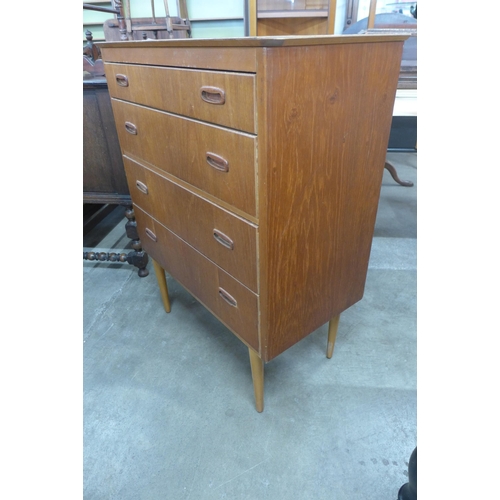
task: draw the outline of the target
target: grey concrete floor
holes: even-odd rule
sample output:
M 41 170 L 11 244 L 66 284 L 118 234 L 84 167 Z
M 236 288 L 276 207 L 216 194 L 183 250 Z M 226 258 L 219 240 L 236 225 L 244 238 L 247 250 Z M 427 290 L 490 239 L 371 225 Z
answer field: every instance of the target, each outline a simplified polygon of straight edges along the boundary
M 326 359 L 327 324 L 265 366 L 265 408 L 262 414 L 256 413 L 247 348 L 169 276 L 168 283 L 173 309 L 169 315 L 164 312 L 151 263 L 149 277 L 139 278 L 134 267 L 84 261 L 84 362 L 84 499 L 89 500 L 210 500 L 214 499 L 286 500 L 396 500 L 399 487 L 407 481 L 408 459 L 417 443 L 416 410 L 416 261 L 417 153 L 389 153 L 388 158 L 394 163 L 401 179 L 414 181 L 414 187 L 400 187 L 385 171 L 364 298 L 342 314 L 333 359 Z M 84 239 L 84 248 L 107 251 L 129 249 L 123 209 L 118 208 Z

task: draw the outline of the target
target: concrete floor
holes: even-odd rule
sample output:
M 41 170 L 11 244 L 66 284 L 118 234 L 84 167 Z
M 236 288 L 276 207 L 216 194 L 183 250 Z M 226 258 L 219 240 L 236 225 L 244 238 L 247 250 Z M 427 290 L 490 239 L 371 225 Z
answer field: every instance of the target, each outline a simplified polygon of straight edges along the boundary
M 414 181 L 415 187 L 399 187 L 385 170 L 364 299 L 342 314 L 333 359 L 326 359 L 327 324 L 265 366 L 265 408 L 262 414 L 256 413 L 247 348 L 169 276 L 168 281 L 173 312 L 165 314 L 151 263 L 149 276 L 140 279 L 132 266 L 84 261 L 84 500 L 210 500 L 214 499 L 282 500 L 396 500 L 399 487 L 407 481 L 408 460 L 416 444 L 416 261 L 417 153 L 389 153 L 401 179 Z M 84 248 L 108 251 L 129 248 L 122 207 L 117 209 L 84 239 Z

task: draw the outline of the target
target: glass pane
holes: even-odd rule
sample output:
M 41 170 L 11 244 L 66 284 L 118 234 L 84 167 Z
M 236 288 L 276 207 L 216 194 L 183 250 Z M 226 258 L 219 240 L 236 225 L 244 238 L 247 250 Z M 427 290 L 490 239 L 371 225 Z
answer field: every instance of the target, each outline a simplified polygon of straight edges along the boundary
M 397 13 L 412 17 L 412 13 L 418 3 L 416 1 L 400 0 L 377 0 L 376 10 L 376 14 L 388 14 Z M 370 8 L 370 0 L 359 0 L 358 9 L 358 14 L 357 19 L 358 21 L 368 17 Z
M 196 0 L 186 0 L 187 8 L 190 19 L 230 19 L 239 18 L 243 19 L 244 15 L 244 2 L 242 1 L 235 2 L 234 0 L 219 0 L 216 2 L 212 2 Z
M 244 25 L 243 21 L 235 20 L 224 21 L 222 20 L 217 20 L 213 21 L 195 21 L 191 23 L 192 31 L 192 38 L 221 38 L 242 37 L 245 35 L 244 30 Z
M 153 16 L 153 9 L 156 18 L 165 18 L 166 14 L 165 4 L 164 0 L 145 0 L 141 1 L 135 0 L 127 0 L 130 5 L 131 18 L 149 18 Z M 176 0 L 168 0 L 167 2 L 170 16 L 174 17 L 178 16 L 177 4 Z M 123 2 L 123 3 L 125 7 L 125 2 Z
M 257 0 L 257 7 L 258 11 L 290 11 L 313 10 L 328 10 L 329 0 Z
M 417 1 L 397 0 L 378 0 L 377 5 L 377 13 L 397 13 L 409 16 L 412 16 L 411 10 L 415 8 Z

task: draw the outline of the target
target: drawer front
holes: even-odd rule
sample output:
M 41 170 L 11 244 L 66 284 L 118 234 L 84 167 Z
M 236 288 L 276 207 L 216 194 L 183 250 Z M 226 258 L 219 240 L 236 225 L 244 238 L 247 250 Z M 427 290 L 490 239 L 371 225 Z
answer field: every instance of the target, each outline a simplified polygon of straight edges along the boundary
M 256 134 L 254 106 L 254 94 L 255 76 L 250 74 L 233 73 L 134 65 L 114 64 L 105 64 L 108 85 L 111 96 L 117 98 L 228 127 Z
M 239 337 L 255 349 L 259 351 L 258 328 L 258 297 L 221 269 L 160 224 L 135 205 L 135 212 L 138 230 L 144 250 L 206 307 Z
M 257 47 L 227 47 L 217 46 L 189 47 L 189 51 L 183 46 L 159 46 L 142 41 L 132 49 L 119 45 L 112 47 L 101 47 L 102 59 L 107 62 L 127 64 L 136 64 L 169 67 L 178 67 L 216 71 L 220 70 L 225 71 L 255 73 L 257 69 Z
M 256 268 L 257 256 L 257 230 L 254 226 L 183 188 L 133 161 L 125 157 L 124 163 L 133 202 L 173 232 L 253 291 L 257 293 L 257 272 Z
M 163 112 L 116 100 L 112 100 L 114 115 L 121 147 L 124 154 L 129 153 L 244 211 L 252 216 L 256 216 L 256 203 L 255 196 L 256 188 L 255 159 L 256 137 L 209 125 Z

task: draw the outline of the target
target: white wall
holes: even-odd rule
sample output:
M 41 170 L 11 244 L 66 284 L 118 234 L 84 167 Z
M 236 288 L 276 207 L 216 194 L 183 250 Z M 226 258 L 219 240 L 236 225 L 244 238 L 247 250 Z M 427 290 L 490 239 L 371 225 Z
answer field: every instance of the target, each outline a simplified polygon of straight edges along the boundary
M 336 13 L 334 29 L 334 34 L 341 34 L 344 29 L 345 19 L 347 8 L 347 0 L 337 0 Z

